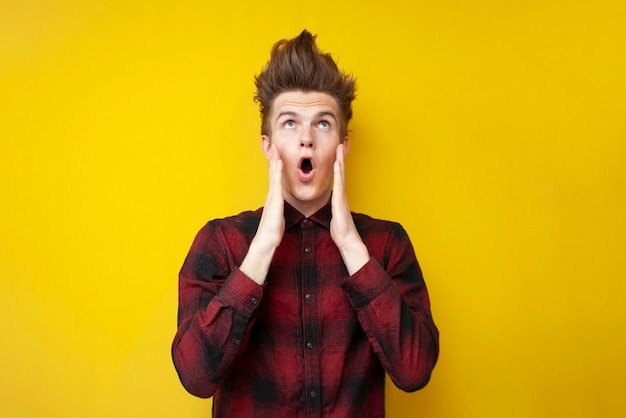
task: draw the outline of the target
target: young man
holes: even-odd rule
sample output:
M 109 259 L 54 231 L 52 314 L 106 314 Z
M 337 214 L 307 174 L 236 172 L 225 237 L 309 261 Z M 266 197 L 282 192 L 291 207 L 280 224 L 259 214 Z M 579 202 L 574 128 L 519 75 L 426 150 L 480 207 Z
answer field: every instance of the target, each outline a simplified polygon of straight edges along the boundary
M 262 149 L 269 161 L 269 190 L 264 208 L 209 222 L 198 233 L 180 272 L 178 330 L 172 346 L 173 360 L 184 388 L 199 397 L 213 397 L 213 417 L 384 417 L 384 392 L 385 372 L 401 390 L 414 391 L 426 385 L 439 355 L 438 331 L 432 319 L 428 294 L 415 254 L 405 230 L 398 224 L 350 212 L 345 194 L 344 159 L 350 146 L 347 131 L 355 89 L 354 79 L 338 70 L 330 55 L 319 52 L 313 35 L 305 31 L 294 39 L 280 41 L 273 47 L 270 60 L 255 80 L 262 119 Z

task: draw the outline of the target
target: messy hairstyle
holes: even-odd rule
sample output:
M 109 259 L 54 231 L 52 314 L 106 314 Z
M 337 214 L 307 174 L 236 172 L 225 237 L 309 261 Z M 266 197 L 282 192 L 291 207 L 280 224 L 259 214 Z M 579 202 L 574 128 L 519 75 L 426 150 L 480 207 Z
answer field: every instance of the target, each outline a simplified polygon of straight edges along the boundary
M 341 111 L 340 133 L 342 141 L 346 134 L 348 123 L 352 116 L 352 109 L 351 104 L 355 97 L 356 84 L 352 75 L 346 74 L 339 70 L 337 65 L 330 54 L 321 52 L 315 42 L 316 36 L 305 30 L 301 34 L 291 40 L 284 39 L 275 43 L 271 51 L 270 59 L 259 74 L 255 78 L 255 83 L 257 90 L 254 100 L 259 103 L 262 122 L 261 131 L 263 135 L 271 135 L 271 130 L 269 118 L 275 98 L 281 93 L 296 90 L 321 92 L 329 94 L 336 100 Z

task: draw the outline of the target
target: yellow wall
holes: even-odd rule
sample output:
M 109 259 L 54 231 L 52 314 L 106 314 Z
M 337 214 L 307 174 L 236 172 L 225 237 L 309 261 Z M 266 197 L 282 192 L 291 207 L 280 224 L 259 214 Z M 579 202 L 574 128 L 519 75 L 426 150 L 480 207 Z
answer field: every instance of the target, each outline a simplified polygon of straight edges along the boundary
M 626 3 L 620 0 L 475 1 L 471 0 L 380 2 L 208 2 L 203 1 L 0 1 L 0 389 L 0 416 L 207 417 L 211 401 L 192 398 L 179 384 L 168 353 L 176 322 L 177 273 L 194 235 L 206 220 L 262 205 L 266 187 L 266 163 L 261 153 L 252 78 L 262 66 L 274 41 L 295 35 L 305 27 L 318 34 L 319 46 L 337 55 L 341 66 L 355 73 L 360 83 L 348 162 L 348 188 L 352 209 L 403 222 L 411 236 L 429 285 L 435 318 L 441 330 L 441 358 L 429 387 L 415 394 L 388 392 L 389 417 L 617 417 L 626 414 L 626 84 Z

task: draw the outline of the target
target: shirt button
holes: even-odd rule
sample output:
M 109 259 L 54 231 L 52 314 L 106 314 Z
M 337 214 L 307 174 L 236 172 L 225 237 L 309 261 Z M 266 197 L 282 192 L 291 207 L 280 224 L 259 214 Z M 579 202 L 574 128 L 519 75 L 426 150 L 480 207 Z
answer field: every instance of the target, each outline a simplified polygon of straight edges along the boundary
M 255 305 L 258 303 L 258 299 L 256 297 L 252 297 L 251 302 L 254 306 Z
M 308 247 L 304 249 L 304 252 L 308 254 L 312 252 L 310 251 L 312 251 L 310 247 Z
M 241 344 L 241 340 L 239 339 L 234 339 L 234 341 L 233 341 L 235 345 L 239 345 Z
M 308 225 L 310 221 L 308 220 L 310 219 L 304 219 L 303 221 L 304 225 Z
M 310 393 L 311 398 L 315 398 L 317 395 L 316 391 L 312 390 Z
M 311 342 L 307 342 L 306 344 L 307 348 L 311 349 L 313 348 L 313 344 Z
M 312 295 L 310 294 L 306 294 L 305 296 L 305 300 L 307 301 L 311 301 L 312 299 Z

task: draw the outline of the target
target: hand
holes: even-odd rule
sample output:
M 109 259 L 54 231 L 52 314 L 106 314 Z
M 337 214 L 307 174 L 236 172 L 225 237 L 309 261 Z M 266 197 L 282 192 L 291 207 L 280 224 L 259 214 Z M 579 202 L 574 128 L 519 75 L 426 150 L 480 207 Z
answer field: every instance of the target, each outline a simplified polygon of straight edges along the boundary
M 284 214 L 284 202 L 282 180 L 283 161 L 281 160 L 279 151 L 275 144 L 270 147 L 269 160 L 269 188 L 259 226 L 255 239 L 261 235 L 262 241 L 273 250 L 279 245 L 283 237 L 285 225 Z
M 277 147 L 272 144 L 269 154 L 269 189 L 257 232 L 250 245 L 248 252 L 239 269 L 260 285 L 264 283 L 275 251 L 282 240 L 285 228 L 284 211 L 284 201 L 282 185 L 282 178 L 283 162 Z
M 337 246 L 341 254 L 350 276 L 359 270 L 370 258 L 369 253 L 358 232 L 355 225 L 349 208 L 345 191 L 345 169 L 344 158 L 346 153 L 344 145 L 340 144 L 337 148 L 334 166 L 334 184 L 331 202 L 332 217 L 330 227 L 331 237 Z

